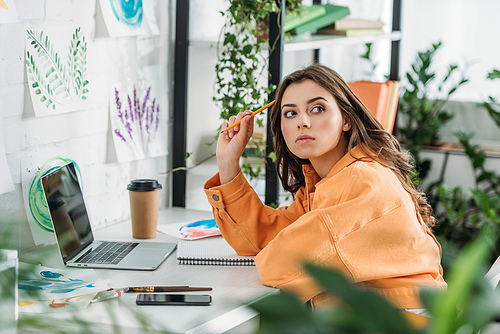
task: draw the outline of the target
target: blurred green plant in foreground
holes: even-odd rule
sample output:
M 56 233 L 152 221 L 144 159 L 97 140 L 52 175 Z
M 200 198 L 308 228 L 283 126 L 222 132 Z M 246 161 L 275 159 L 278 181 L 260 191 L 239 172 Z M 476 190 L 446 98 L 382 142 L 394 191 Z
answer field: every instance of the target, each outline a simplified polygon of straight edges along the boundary
M 360 333 L 427 334 L 478 333 L 500 315 L 500 292 L 489 285 L 484 276 L 488 265 L 486 261 L 495 239 L 487 228 L 475 241 L 466 246 L 453 264 L 448 276 L 448 289 L 444 291 L 421 290 L 421 299 L 430 316 L 428 326 L 419 329 L 408 322 L 402 311 L 395 309 L 382 297 L 371 291 L 363 289 L 351 283 L 337 271 L 306 264 L 306 270 L 325 291 L 339 298 L 343 302 L 342 307 L 325 309 L 314 311 L 309 310 L 293 295 L 281 293 L 266 297 L 250 305 L 259 312 L 261 324 L 259 334 L 274 333 L 336 333 L 355 334 Z

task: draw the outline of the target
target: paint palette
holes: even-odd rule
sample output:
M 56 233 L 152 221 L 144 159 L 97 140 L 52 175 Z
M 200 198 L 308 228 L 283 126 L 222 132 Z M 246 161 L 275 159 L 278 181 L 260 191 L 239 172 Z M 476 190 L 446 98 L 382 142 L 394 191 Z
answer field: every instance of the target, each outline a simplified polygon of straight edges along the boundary
M 192 240 L 214 236 L 222 235 L 214 219 L 207 219 L 203 220 L 198 220 L 194 221 L 163 225 L 159 225 L 157 229 L 161 232 L 175 237 L 181 239 L 188 240 Z
M 19 300 L 18 304 L 19 312 L 28 313 L 45 313 L 57 310 L 65 311 L 81 309 L 88 305 L 98 292 L 106 290 L 109 288 L 107 284 L 99 278 L 95 272 L 91 269 L 85 269 L 74 271 L 55 269 L 23 263 L 20 263 L 19 270 L 19 279 L 18 284 Z

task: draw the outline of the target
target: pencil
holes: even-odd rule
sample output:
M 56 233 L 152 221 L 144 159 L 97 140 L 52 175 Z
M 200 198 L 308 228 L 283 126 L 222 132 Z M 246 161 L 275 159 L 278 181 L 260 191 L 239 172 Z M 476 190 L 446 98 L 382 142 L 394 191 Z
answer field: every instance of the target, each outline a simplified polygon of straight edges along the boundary
M 210 287 L 200 287 L 178 286 L 146 286 L 144 287 L 127 287 L 122 290 L 125 292 L 182 292 L 187 291 L 210 291 L 213 289 Z
M 275 102 L 276 101 L 271 101 L 271 102 L 262 107 L 255 111 L 250 114 L 251 117 L 253 117 L 264 110 L 272 106 Z M 241 120 L 236 122 L 224 130 L 221 131 L 222 134 L 223 132 L 233 128 L 241 123 Z

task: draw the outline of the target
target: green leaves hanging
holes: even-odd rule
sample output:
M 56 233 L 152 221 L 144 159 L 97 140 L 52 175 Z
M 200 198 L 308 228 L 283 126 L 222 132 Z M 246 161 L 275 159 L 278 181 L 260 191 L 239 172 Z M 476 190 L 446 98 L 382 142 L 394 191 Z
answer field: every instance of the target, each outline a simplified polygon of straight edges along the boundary
M 84 36 L 81 36 L 81 29 L 77 28 L 70 43 L 66 65 L 61 59 L 49 37 L 42 31 L 27 30 L 27 38 L 32 48 L 32 52 L 26 50 L 26 65 L 28 74 L 34 93 L 44 105 L 47 109 L 56 110 L 57 106 L 64 105 L 69 100 L 74 103 L 80 100 L 85 100 L 88 92 L 87 67 L 87 43 Z

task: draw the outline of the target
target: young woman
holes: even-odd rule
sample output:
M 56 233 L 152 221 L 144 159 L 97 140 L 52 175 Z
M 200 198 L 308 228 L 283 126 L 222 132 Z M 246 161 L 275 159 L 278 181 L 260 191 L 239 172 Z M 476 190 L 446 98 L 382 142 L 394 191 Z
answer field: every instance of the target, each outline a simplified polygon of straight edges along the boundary
M 322 293 L 303 269 L 304 261 L 340 270 L 353 282 L 382 294 L 399 309 L 420 309 L 419 288 L 445 289 L 446 285 L 442 275 L 440 246 L 429 229 L 434 225 L 431 209 L 423 195 L 414 188 L 409 178 L 412 169 L 409 154 L 402 152 L 396 139 L 388 133 L 383 128 L 335 71 L 322 65 L 312 65 L 287 76 L 279 85 L 271 115 L 277 170 L 284 189 L 294 194 L 294 202 L 289 206 L 276 209 L 264 205 L 248 183 L 240 170 L 239 159 L 253 132 L 253 122 L 249 111 L 243 112 L 222 125 L 223 130 L 240 119 L 242 124 L 221 134 L 217 144 L 217 157 L 219 172 L 205 183 L 204 188 L 221 232 L 230 245 L 241 255 L 256 255 L 255 261 L 262 283 L 297 294 L 305 302 L 310 301 L 313 306 L 319 306 L 329 302 L 329 296 Z

